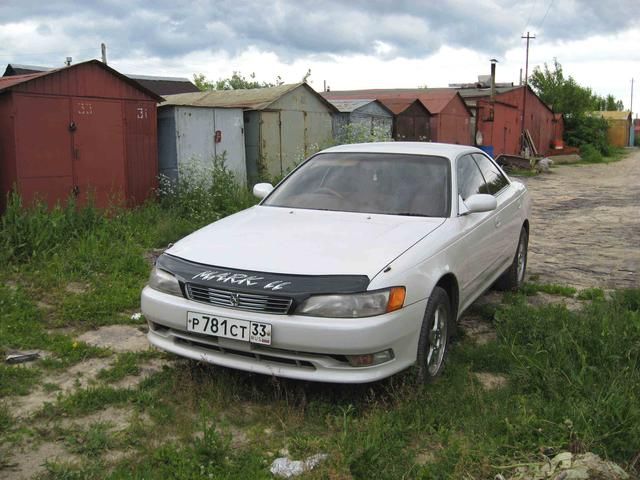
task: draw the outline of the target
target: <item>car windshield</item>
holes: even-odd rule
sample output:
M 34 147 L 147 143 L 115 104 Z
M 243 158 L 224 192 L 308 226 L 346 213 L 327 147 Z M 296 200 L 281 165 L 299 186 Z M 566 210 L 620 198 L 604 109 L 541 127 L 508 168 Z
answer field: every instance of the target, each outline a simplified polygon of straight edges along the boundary
M 265 201 L 262 205 L 293 208 L 430 217 L 445 217 L 449 215 L 450 183 L 450 163 L 448 159 L 434 156 L 380 153 L 326 153 L 315 155 L 289 176 Z

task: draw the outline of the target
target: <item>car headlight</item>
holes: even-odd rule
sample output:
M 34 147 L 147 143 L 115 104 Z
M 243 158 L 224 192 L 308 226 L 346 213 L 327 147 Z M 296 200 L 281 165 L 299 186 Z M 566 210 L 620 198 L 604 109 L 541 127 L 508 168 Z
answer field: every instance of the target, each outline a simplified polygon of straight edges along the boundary
M 387 313 L 403 307 L 405 296 L 405 287 L 394 287 L 389 289 L 372 292 L 353 294 L 341 294 L 312 296 L 302 303 L 296 310 L 296 314 L 323 317 L 348 318 L 368 317 Z
M 177 278 L 169 272 L 162 270 L 154 266 L 151 272 L 148 283 L 149 287 L 162 292 L 178 296 L 182 296 L 182 292 Z

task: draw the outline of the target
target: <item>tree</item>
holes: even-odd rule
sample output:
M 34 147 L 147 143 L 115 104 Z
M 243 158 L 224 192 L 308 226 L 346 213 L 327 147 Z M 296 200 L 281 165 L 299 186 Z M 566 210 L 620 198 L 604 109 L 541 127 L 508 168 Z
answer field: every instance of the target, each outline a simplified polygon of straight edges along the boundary
M 605 155 L 609 153 L 609 148 L 606 136 L 608 126 L 606 121 L 598 116 L 590 116 L 590 112 L 601 110 L 618 110 L 623 108 L 622 102 L 618 100 L 612 95 L 602 97 L 594 94 L 590 88 L 579 85 L 571 76 L 565 77 L 561 64 L 554 58 L 553 68 L 551 70 L 545 62 L 543 69 L 536 67 L 531 75 L 529 83 L 543 101 L 552 107 L 554 111 L 564 113 L 565 119 L 565 127 L 564 138 L 568 145 L 580 147 L 589 144 Z
M 580 115 L 590 111 L 599 110 L 598 97 L 594 94 L 590 88 L 580 86 L 571 76 L 565 78 L 561 64 L 554 58 L 553 70 L 545 62 L 544 69 L 536 67 L 530 77 L 529 82 L 531 86 L 542 100 L 553 108 L 554 111 L 563 113 L 566 115 Z
M 227 90 L 248 89 L 272 87 L 281 85 L 284 83 L 279 75 L 276 77 L 275 82 L 260 82 L 255 79 L 255 73 L 251 73 L 248 78 L 238 71 L 234 71 L 230 78 L 221 78 L 216 81 L 209 81 L 203 73 L 193 75 L 195 85 L 202 91 L 213 90 Z

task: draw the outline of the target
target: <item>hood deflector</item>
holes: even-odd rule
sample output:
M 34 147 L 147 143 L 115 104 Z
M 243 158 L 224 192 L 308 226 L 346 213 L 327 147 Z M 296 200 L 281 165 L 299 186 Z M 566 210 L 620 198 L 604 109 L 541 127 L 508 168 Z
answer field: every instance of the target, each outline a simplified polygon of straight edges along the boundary
M 370 281 L 366 275 L 296 275 L 239 270 L 222 267 L 199 264 L 166 254 L 162 254 L 156 261 L 156 266 L 175 275 L 184 287 L 184 283 L 190 283 L 207 287 L 262 295 L 283 296 L 292 298 L 298 302 L 316 294 L 334 294 L 357 293 L 366 291 Z

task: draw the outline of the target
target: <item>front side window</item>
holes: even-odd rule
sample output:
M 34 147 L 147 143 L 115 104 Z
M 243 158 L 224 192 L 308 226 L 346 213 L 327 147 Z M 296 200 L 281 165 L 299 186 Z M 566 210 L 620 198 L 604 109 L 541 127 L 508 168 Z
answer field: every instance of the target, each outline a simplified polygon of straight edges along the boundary
M 488 187 L 489 193 L 496 194 L 510 184 L 504 175 L 500 171 L 488 158 L 480 154 L 472 154 L 484 177 Z
M 268 206 L 337 211 L 416 216 L 445 217 L 450 213 L 450 162 L 447 158 L 432 156 L 383 153 L 325 153 L 313 156 L 284 181 L 262 204 Z
M 478 166 L 471 155 L 465 155 L 458 160 L 457 165 L 458 193 L 464 202 L 469 196 L 476 194 L 484 194 L 489 193 L 485 180 Z

